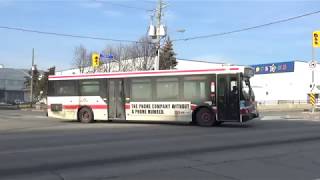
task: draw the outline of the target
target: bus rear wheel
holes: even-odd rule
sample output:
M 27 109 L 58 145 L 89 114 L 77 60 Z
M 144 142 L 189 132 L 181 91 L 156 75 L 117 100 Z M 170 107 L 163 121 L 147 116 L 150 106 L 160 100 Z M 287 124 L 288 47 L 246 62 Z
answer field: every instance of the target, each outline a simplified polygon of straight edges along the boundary
M 212 126 L 217 124 L 217 122 L 215 118 L 214 113 L 207 108 L 202 108 L 198 110 L 196 114 L 196 121 L 197 125 L 202 126 Z
M 91 109 L 84 107 L 83 109 L 82 107 L 78 113 L 79 121 L 83 123 L 92 123 L 94 121 L 93 114 L 91 110 Z

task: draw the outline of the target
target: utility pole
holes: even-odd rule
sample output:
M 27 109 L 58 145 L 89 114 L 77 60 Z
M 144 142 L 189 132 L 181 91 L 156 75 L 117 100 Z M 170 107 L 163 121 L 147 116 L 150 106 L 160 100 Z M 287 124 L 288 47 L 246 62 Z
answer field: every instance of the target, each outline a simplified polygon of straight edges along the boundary
M 311 97 L 311 101 L 313 101 L 312 104 L 312 113 L 314 113 L 315 109 L 315 97 L 314 90 L 315 86 L 314 75 L 315 67 L 312 67 L 312 75 L 311 94 L 310 92 L 312 99 Z M 316 65 L 317 64 L 315 52 L 315 48 L 313 46 L 312 49 L 312 61 L 310 61 Z
M 312 37 L 312 59 L 309 65 L 312 69 L 312 82 L 310 86 L 311 90 L 310 95 L 310 101 L 312 105 L 312 113 L 314 113 L 315 109 L 316 100 L 314 91 L 315 85 L 315 80 L 314 76 L 315 72 L 314 73 L 317 64 L 316 57 L 316 53 L 315 48 L 320 48 L 320 31 L 314 31 Z
M 30 104 L 32 108 L 33 98 L 33 79 L 34 73 L 33 75 L 34 69 L 34 47 L 32 50 L 32 60 L 31 75 L 30 90 Z
M 157 70 L 159 70 L 160 58 L 160 46 L 161 37 L 166 35 L 165 34 L 162 24 L 162 18 L 164 5 L 165 5 L 162 0 L 158 0 L 158 6 L 156 10 L 157 25 L 156 26 L 156 34 L 157 52 L 157 56 L 155 61 L 155 65 L 154 69 Z

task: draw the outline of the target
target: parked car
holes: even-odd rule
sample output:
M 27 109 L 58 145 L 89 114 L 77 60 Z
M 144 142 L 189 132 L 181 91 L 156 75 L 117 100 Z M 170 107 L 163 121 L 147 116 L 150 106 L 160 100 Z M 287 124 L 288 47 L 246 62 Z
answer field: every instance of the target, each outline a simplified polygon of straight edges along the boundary
M 14 100 L 13 104 L 16 105 L 23 104 L 24 102 L 19 99 L 15 99 L 17 100 Z

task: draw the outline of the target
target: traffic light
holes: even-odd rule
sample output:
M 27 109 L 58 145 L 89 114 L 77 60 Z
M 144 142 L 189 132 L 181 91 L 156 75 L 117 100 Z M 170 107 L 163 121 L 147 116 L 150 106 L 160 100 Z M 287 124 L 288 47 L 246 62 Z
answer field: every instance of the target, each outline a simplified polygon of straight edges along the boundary
M 313 34 L 313 47 L 315 48 L 319 48 L 320 46 L 320 31 L 314 31 Z
M 100 54 L 98 53 L 92 53 L 92 64 L 91 62 L 92 66 L 93 67 L 99 67 L 100 63 Z

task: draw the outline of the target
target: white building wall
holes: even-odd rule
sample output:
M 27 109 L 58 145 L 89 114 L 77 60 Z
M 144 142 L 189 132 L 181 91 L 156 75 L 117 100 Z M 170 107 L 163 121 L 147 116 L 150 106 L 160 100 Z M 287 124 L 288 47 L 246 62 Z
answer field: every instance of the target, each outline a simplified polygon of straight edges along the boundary
M 228 64 L 218 63 L 214 63 L 198 61 L 181 60 L 176 60 L 178 61 L 178 65 L 177 63 L 176 69 L 186 70 L 199 69 L 205 69 L 221 67 L 226 65 Z
M 303 102 L 307 102 L 307 94 L 310 93 L 310 85 L 312 81 L 312 72 L 307 62 L 303 62 L 295 61 L 294 64 L 294 72 L 288 72 L 269 74 L 257 74 L 251 79 L 251 83 L 256 96 L 256 100 L 262 103 L 280 103 L 277 101 L 296 101 L 295 103 Z M 320 65 L 319 63 L 315 71 L 315 84 L 320 86 Z M 315 92 L 319 92 L 318 88 Z

